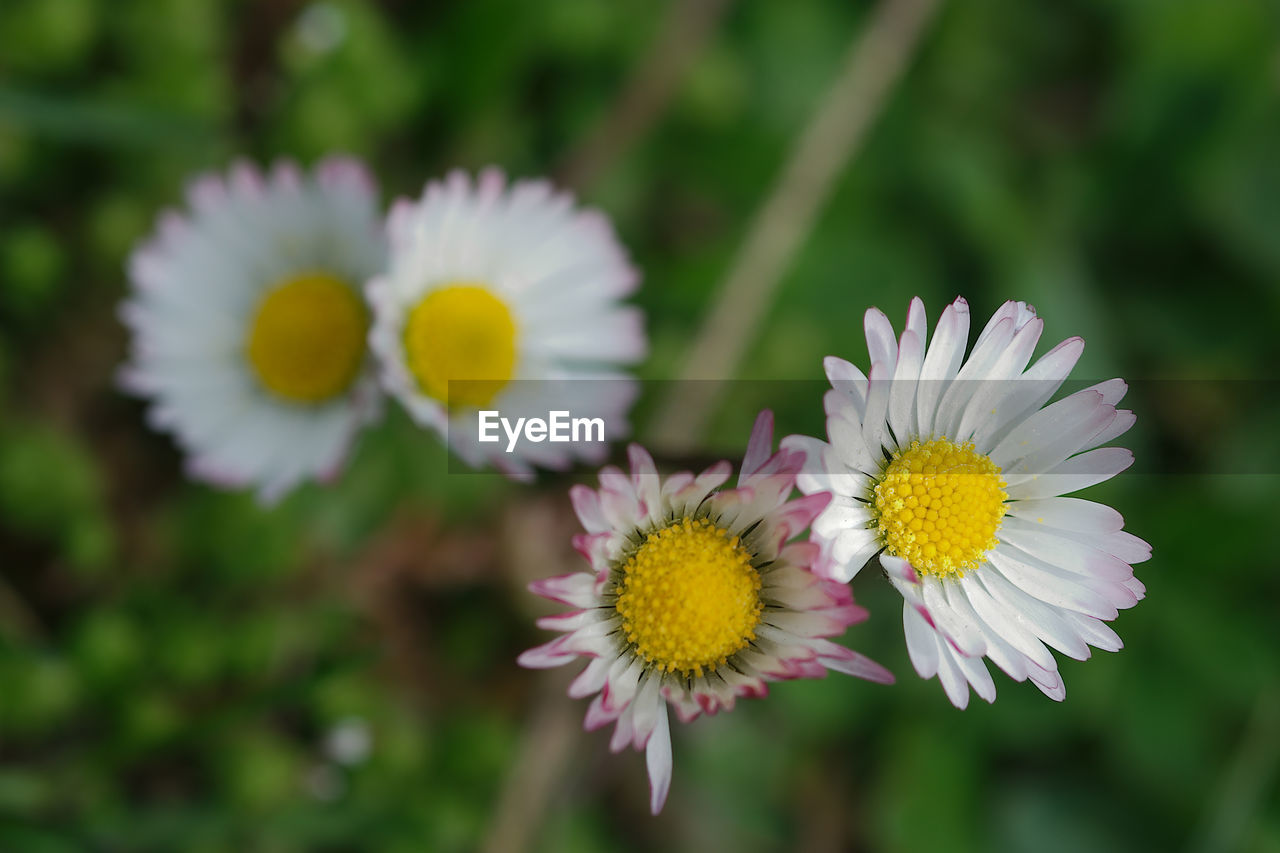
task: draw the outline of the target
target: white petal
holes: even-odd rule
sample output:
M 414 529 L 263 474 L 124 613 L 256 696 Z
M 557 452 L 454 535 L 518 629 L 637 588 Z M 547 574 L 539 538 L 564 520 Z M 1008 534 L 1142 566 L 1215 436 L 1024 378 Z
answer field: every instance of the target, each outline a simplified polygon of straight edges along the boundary
M 652 458 L 647 451 L 637 444 L 631 444 L 628 448 L 628 457 L 632 472 L 631 483 L 635 493 L 640 501 L 642 514 L 650 521 L 657 521 L 662 509 L 660 478 Z
M 1085 547 L 1094 551 L 1099 551 L 1128 565 L 1140 563 L 1150 559 L 1152 551 L 1150 544 L 1132 534 L 1119 530 L 1112 532 L 1084 532 L 1055 528 L 1022 519 L 1016 519 L 1021 528 L 1038 537 L 1053 537 L 1043 540 L 1043 547 L 1056 549 Z M 1128 578 L 1128 572 L 1116 567 L 1105 575 L 1111 579 L 1123 581 Z M 1010 528 L 1012 519 L 1006 518 L 1002 523 L 1002 530 Z M 1059 560 L 1055 557 L 1051 562 L 1058 564 Z
M 852 479 L 843 464 L 839 462 L 831 445 L 814 437 L 799 435 L 791 435 L 783 438 L 780 443 L 781 450 L 802 453 L 805 459 L 804 467 L 796 477 L 796 487 L 802 494 L 809 495 L 822 491 L 833 492 L 833 487 L 837 482 Z M 843 488 L 840 493 L 846 493 Z
M 828 378 L 833 384 L 837 382 L 849 382 L 861 385 L 862 389 L 865 391 L 866 376 L 857 366 L 846 360 L 833 356 L 828 356 L 823 360 L 824 371 Z M 865 397 L 865 393 L 860 396 Z
M 939 399 L 949 383 L 955 376 L 963 360 L 969 329 L 969 311 L 967 303 L 963 298 L 959 298 L 945 308 L 940 318 L 922 364 L 917 392 L 917 433 L 922 436 L 929 436 L 936 433 L 935 417 Z
M 599 494 L 585 485 L 575 484 L 570 489 L 569 493 L 571 502 L 580 521 L 588 533 L 598 533 L 607 531 L 612 529 L 602 510 Z
M 525 651 L 518 656 L 517 663 L 521 666 L 528 668 L 554 668 L 568 663 L 578 658 L 577 652 L 565 651 L 565 637 L 558 637 L 552 641 Z
M 1019 653 L 1042 668 L 1051 670 L 1057 666 L 1051 653 L 1038 638 L 1028 617 L 993 598 L 978 578 L 976 572 L 968 572 L 962 580 L 967 599 L 975 612 L 989 628 L 987 636 L 996 635 Z
M 897 444 L 906 442 L 908 436 L 914 432 L 914 408 L 916 388 L 923 355 L 923 340 L 912 331 L 905 331 L 902 336 L 899 357 L 893 379 L 888 407 L 888 424 Z
M 1014 332 L 1012 319 L 1006 318 L 1000 322 L 989 326 L 990 333 L 978 343 L 958 372 L 954 381 L 949 384 L 940 400 L 934 422 L 934 433 L 949 436 L 955 436 L 968 405 L 1003 351 L 1012 339 Z
M 1061 703 L 1065 698 L 1065 686 L 1059 672 L 1037 672 L 1033 670 L 1029 675 L 1030 680 L 1048 697 Z
M 1084 390 L 1100 393 L 1107 405 L 1116 406 L 1126 394 L 1128 386 L 1122 379 L 1114 378 L 1096 384 Z
M 1036 318 L 1017 330 L 1008 346 L 994 362 L 984 376 L 985 381 L 976 388 L 965 409 L 954 435 L 956 441 L 968 440 L 990 421 L 998 418 L 1001 403 L 1018 388 L 1013 383 L 1015 377 L 1022 373 L 1033 351 L 1043 329 L 1043 321 Z
M 996 695 L 995 685 L 982 657 L 966 657 L 959 655 L 953 655 L 952 659 L 958 667 L 968 683 L 979 696 L 989 703 L 994 702 Z
M 860 422 L 864 414 L 868 380 L 859 368 L 847 361 L 833 356 L 829 356 L 824 359 L 824 370 L 835 391 L 848 398 L 849 403 L 855 413 L 854 420 Z
M 877 683 L 888 684 L 894 683 L 894 676 L 884 667 L 860 654 L 826 640 L 815 640 L 810 644 L 819 655 L 819 662 L 828 669 Z
M 855 424 L 840 416 L 829 416 L 827 420 L 827 430 L 830 441 L 840 462 L 849 470 L 862 472 L 869 475 L 878 470 L 876 462 L 880 445 L 868 446 L 865 428 L 861 423 Z
M 883 546 L 875 532 L 866 530 L 844 529 L 831 542 L 829 553 L 839 568 L 834 575 L 835 579 L 846 582 L 852 579 Z
M 657 722 L 659 714 L 665 715 L 664 702 L 659 692 L 661 676 L 654 672 L 646 678 L 631 706 L 633 710 L 633 741 L 637 748 L 644 745 L 651 735 Z
M 615 659 L 605 656 L 590 658 L 588 664 L 568 687 L 568 695 L 572 698 L 583 698 L 597 693 L 606 683 L 608 673 Z
M 668 716 L 665 705 L 660 705 L 654 727 L 646 746 L 646 764 L 651 786 L 651 812 L 655 815 L 661 811 L 668 794 L 672 773 L 672 756 Z
M 749 436 L 747 448 L 740 466 L 739 484 L 743 484 L 745 480 L 760 470 L 773 455 L 772 442 L 774 419 L 771 410 L 763 410 L 758 415 Z
M 529 586 L 530 592 L 538 596 L 563 603 L 571 607 L 593 607 L 599 603 L 599 598 L 595 593 L 595 575 L 584 571 L 573 571 L 573 573 L 533 581 Z
M 1002 575 L 1028 594 L 1054 607 L 1073 610 L 1106 619 L 1113 619 L 1117 614 L 1116 607 L 1106 597 L 1073 578 L 1084 579 L 1079 576 L 1070 576 L 1053 572 L 1050 567 L 1028 555 L 1020 555 L 1010 549 L 998 547 L 988 554 L 989 561 Z
M 1124 434 L 1136 423 L 1136 415 L 1130 410 L 1117 410 L 1115 419 L 1080 447 L 1080 451 L 1088 450 L 1105 445 Z
M 885 362 L 874 362 L 869 372 L 869 382 L 866 412 L 861 426 L 865 445 L 873 462 L 881 458 L 882 448 L 893 449 L 894 443 L 888 432 L 887 418 L 889 398 L 892 386 L 893 365 Z
M 1115 410 L 1105 404 L 1100 393 L 1089 391 L 1083 391 L 1052 404 L 1029 418 L 1013 430 L 988 454 L 994 463 L 1001 467 L 1010 483 L 1016 479 L 1013 475 L 1045 471 L 1062 461 L 1115 417 Z M 1051 450 L 1050 460 L 1045 464 L 1042 458 Z M 1057 455 L 1058 446 L 1062 452 Z
M 868 504 L 845 497 L 837 497 L 831 501 L 813 522 L 812 529 L 820 535 L 830 538 L 845 530 L 865 530 L 872 519 L 872 514 Z M 867 536 L 876 536 L 874 531 L 867 529 Z
M 1122 583 L 1133 575 L 1131 566 L 1119 558 L 1075 537 L 1054 535 L 1054 531 L 1030 526 L 1028 522 L 1015 518 L 1006 518 L 1002 522 L 998 535 L 1000 540 L 1047 563 L 1079 575 Z
M 903 611 L 903 625 L 909 656 L 914 668 L 922 678 L 929 679 L 938 673 L 939 651 L 934 632 L 918 611 L 908 603 L 904 602 Z
M 644 661 L 638 657 L 629 658 L 625 655 L 618 658 L 611 667 L 608 678 L 605 705 L 610 708 L 617 709 L 623 708 L 631 702 L 637 692 L 640 677 L 643 675 L 645 667 Z
M 1026 303 L 1009 299 L 998 308 L 979 335 L 975 344 L 975 349 L 984 344 L 988 337 L 996 333 L 1001 323 L 1005 320 L 1009 321 L 1013 332 L 1019 330 L 1028 322 L 1035 318 L 1035 310 Z
M 535 621 L 539 628 L 564 632 L 573 632 L 586 627 L 593 626 L 606 619 L 601 615 L 608 612 L 595 607 L 540 617 Z
M 1068 625 L 1056 609 L 1021 590 L 997 571 L 983 572 L 979 579 L 992 597 L 1025 619 L 1024 625 L 1048 645 L 1077 660 L 1086 660 L 1089 656 L 1088 647 L 1076 631 Z
M 1006 490 L 1009 497 L 1017 500 L 1054 497 L 1083 489 L 1109 479 L 1132 465 L 1133 453 L 1126 448 L 1100 448 L 1072 457 L 1044 474 L 1038 475 Z
M 795 612 L 780 611 L 763 614 L 757 630 L 769 626 L 775 627 L 785 632 L 793 638 L 817 638 L 837 635 L 843 632 L 846 623 L 838 617 L 821 611 Z
M 1027 667 L 1027 658 L 1016 650 L 982 619 L 977 613 L 968 597 L 968 586 L 961 584 L 953 584 L 948 587 L 948 595 L 953 607 L 959 612 L 964 612 L 967 618 L 972 620 L 983 634 L 987 644 L 987 656 L 1012 678 L 1020 681 L 1026 679 Z M 971 684 L 977 685 L 973 678 L 968 678 Z M 980 695 L 986 696 L 979 691 Z
M 957 655 L 945 641 L 935 635 L 934 641 L 937 649 L 939 665 L 938 670 L 939 679 L 948 698 L 956 708 L 963 710 L 967 707 L 969 696 L 968 682 L 956 662 Z
M 932 575 L 925 575 L 921 586 L 925 605 L 939 633 L 949 639 L 961 654 L 967 656 L 980 656 L 985 653 L 985 640 L 977 626 L 966 620 L 952 608 L 943 587 L 956 581 L 949 580 L 943 581 Z
M 1123 529 L 1124 521 L 1120 513 L 1106 505 L 1078 498 L 1064 497 L 1056 497 L 1033 500 L 1016 501 L 1009 504 L 1008 515 L 1049 527 L 1092 534 L 1110 533 Z
M 915 432 L 915 406 L 916 388 L 923 362 L 927 335 L 927 319 L 923 302 L 919 297 L 914 297 L 910 304 L 905 328 L 899 343 L 898 357 L 894 375 L 894 381 L 889 408 L 889 424 L 898 441 L 903 442 L 906 436 Z
M 1123 643 L 1113 629 L 1098 619 L 1079 613 L 1067 611 L 1062 614 L 1068 622 L 1090 645 L 1103 650 L 1113 652 L 1118 651 L 1123 648 Z
M 809 572 L 801 570 L 797 571 L 809 576 L 810 582 L 802 586 L 791 586 L 775 583 L 773 577 L 777 572 L 769 573 L 761 587 L 761 595 L 767 606 L 772 605 L 796 611 L 803 611 L 830 606 L 832 600 L 821 584 L 816 582 L 817 578 Z
M 992 447 L 1001 440 L 1011 430 L 1046 403 L 1059 389 L 1082 354 L 1084 346 L 1083 340 L 1077 337 L 1065 340 L 1043 356 L 1018 379 L 1014 381 L 1011 393 L 999 404 L 996 416 L 977 431 L 974 437 L 975 442 L 980 449 Z
M 864 316 L 864 327 L 870 360 L 871 364 L 882 363 L 886 364 L 891 374 L 897 362 L 898 349 L 892 324 L 881 310 L 875 308 L 868 308 Z
M 635 719 L 636 703 L 632 702 L 623 707 L 616 720 L 615 727 L 610 739 L 609 748 L 611 752 L 617 753 L 623 750 L 635 740 Z

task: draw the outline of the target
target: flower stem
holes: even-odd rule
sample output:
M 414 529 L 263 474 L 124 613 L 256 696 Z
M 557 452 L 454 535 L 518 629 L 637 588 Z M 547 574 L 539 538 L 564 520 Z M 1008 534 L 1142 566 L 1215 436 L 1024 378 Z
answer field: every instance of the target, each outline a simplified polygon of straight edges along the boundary
M 840 72 L 791 150 L 790 156 L 767 199 L 757 211 L 744 240 L 685 359 L 683 371 L 660 406 L 652 426 L 652 443 L 666 451 L 685 451 L 697 444 L 723 391 L 723 383 L 736 372 L 786 270 L 830 194 L 841 171 L 850 163 L 913 53 L 924 28 L 933 16 L 939 0 L 884 0 L 873 11 L 869 23 L 851 43 Z

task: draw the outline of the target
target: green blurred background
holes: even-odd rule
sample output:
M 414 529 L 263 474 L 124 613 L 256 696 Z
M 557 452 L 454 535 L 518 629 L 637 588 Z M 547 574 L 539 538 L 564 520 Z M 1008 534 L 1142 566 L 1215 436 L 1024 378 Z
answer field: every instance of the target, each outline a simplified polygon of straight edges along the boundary
M 541 640 L 526 581 L 574 567 L 564 477 L 516 488 L 494 477 L 451 474 L 440 446 L 395 410 L 364 441 L 336 487 L 305 487 L 274 510 L 182 479 L 177 452 L 111 384 L 126 343 L 115 316 L 127 253 L 193 174 L 241 156 L 310 160 L 335 149 L 368 157 L 390 200 L 455 166 L 563 176 L 612 217 L 646 280 L 635 301 L 647 308 L 654 352 L 642 375 L 669 379 L 793 144 L 875 7 L 865 2 L 701 2 L 683 9 L 650 0 L 217 2 L 213 0 L 2 0 L 0 45 L 0 850 L 477 850 L 596 851 L 637 850 L 1280 851 L 1280 574 L 1277 569 L 1280 299 L 1280 7 L 1255 0 L 981 0 L 943 5 L 788 271 L 741 377 L 816 380 L 827 353 L 865 362 L 861 311 L 878 304 L 900 325 L 910 295 L 923 295 L 933 317 L 959 292 L 982 318 L 1008 297 L 1034 302 L 1047 324 L 1043 347 L 1075 333 L 1089 341 L 1077 377 L 1168 381 L 1134 384 L 1136 470 L 1087 495 L 1116 505 L 1156 553 L 1140 570 L 1149 598 L 1115 623 L 1127 649 L 1061 665 L 1069 695 L 1061 706 L 997 674 L 998 702 L 958 712 L 907 662 L 896 595 L 870 570 L 853 587 L 873 616 L 848 638 L 899 674 L 891 689 L 839 677 L 776 686 L 769 699 L 675 731 L 675 779 L 665 813 L 650 819 L 642 755 L 608 756 L 606 734 L 577 731 L 586 703 L 564 697 L 562 676 L 518 670 L 514 655 Z M 821 431 L 820 387 L 798 396 L 728 407 L 718 416 L 710 451 L 739 457 L 755 405 L 775 405 L 781 431 Z M 654 104 L 634 95 L 665 68 L 662 45 L 692 38 L 691 62 Z M 650 115 L 619 142 L 599 129 L 637 109 Z M 641 439 L 656 389 L 639 407 Z

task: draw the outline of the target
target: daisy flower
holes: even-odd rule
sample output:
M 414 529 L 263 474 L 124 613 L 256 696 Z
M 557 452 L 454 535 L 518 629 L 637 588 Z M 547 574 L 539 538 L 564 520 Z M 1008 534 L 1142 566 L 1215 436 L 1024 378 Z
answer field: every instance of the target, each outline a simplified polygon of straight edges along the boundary
M 1150 545 L 1123 530 L 1123 517 L 1108 506 L 1063 495 L 1109 479 L 1133 463 L 1130 450 L 1104 446 L 1132 427 L 1134 413 L 1116 408 L 1128 387 L 1119 378 L 1103 382 L 1045 406 L 1069 375 L 1085 344 L 1071 337 L 1026 368 L 1044 326 L 1032 307 L 1007 301 L 988 322 L 965 360 L 970 316 L 962 298 L 945 308 L 928 347 L 924 305 L 918 298 L 911 302 L 905 330 L 897 341 L 888 318 L 875 308 L 866 313 L 865 328 L 871 364 L 868 374 L 834 356 L 824 363 L 833 388 L 825 395 L 828 441 L 790 435 L 782 446 L 805 452 L 809 460 L 797 483 L 802 493 L 832 492 L 831 502 L 813 523 L 812 537 L 823 549 L 818 572 L 848 582 L 874 554 L 904 599 L 903 620 L 909 655 L 921 678 L 938 676 L 951 703 L 964 709 L 971 688 L 990 703 L 996 688 L 982 658 L 989 658 L 1017 682 L 1029 679 L 1046 695 L 1060 701 L 1066 692 L 1050 647 L 1079 661 L 1090 657 L 1090 646 L 1115 652 L 1123 643 L 1106 623 L 1146 594 L 1130 566 L 1150 557 Z
M 753 429 L 736 488 L 722 489 L 732 470 L 726 461 L 696 476 L 685 471 L 660 480 L 650 454 L 633 443 L 629 450 L 631 476 L 611 466 L 601 470 L 599 491 L 579 485 L 570 490 L 573 505 L 587 533 L 576 536 L 573 544 L 589 561 L 590 569 L 532 583 L 532 592 L 578 609 L 540 620 L 538 626 L 566 633 L 521 655 L 518 662 L 533 669 L 559 666 L 583 657 L 590 661 L 568 690 L 574 699 L 596 694 L 584 717 L 587 731 L 615 723 L 610 749 L 645 748 L 653 813 L 661 810 L 670 784 L 672 765 L 667 704 L 682 722 L 733 708 L 736 698 L 765 696 L 768 681 L 821 676 L 829 669 L 887 684 L 894 679 L 883 667 L 827 638 L 866 618 L 846 585 L 815 576 L 808 568 L 819 552 L 814 543 L 787 541 L 804 530 L 828 501 L 826 493 L 788 500 L 804 458 L 798 452 L 772 452 L 772 414 L 763 411 Z
M 379 394 L 371 371 L 366 369 L 366 338 L 369 320 L 360 289 L 363 282 L 382 268 L 385 252 L 374 182 L 361 164 L 345 158 L 329 158 L 308 173 L 289 162 L 279 162 L 266 175 L 250 164 L 238 163 L 225 175 L 205 175 L 190 183 L 187 211 L 162 214 L 155 233 L 132 254 L 128 268 L 132 289 L 119 314 L 132 333 L 131 354 L 119 377 L 124 389 L 150 400 L 149 421 L 154 428 L 172 433 L 186 454 L 187 471 L 194 477 L 230 487 L 255 486 L 264 502 L 273 502 L 302 480 L 334 477 L 359 429 L 377 414 Z
M 475 468 L 489 462 L 513 477 L 530 478 L 534 467 L 564 468 L 576 458 L 599 462 L 608 451 L 605 442 L 527 443 L 508 453 L 504 443 L 480 443 L 478 413 L 488 409 L 508 418 L 542 416 L 556 409 L 603 418 L 606 438 L 626 432 L 625 415 L 636 394 L 634 383 L 614 368 L 641 360 L 647 347 L 639 310 L 618 303 L 635 288 L 637 277 L 606 218 L 598 212 L 578 209 L 570 196 L 555 192 L 546 180 L 508 182 L 498 169 L 482 172 L 474 183 L 462 171 L 427 185 L 419 201 L 398 201 L 387 222 L 391 249 L 388 270 L 367 286 L 375 317 L 370 342 L 381 363 L 382 383 L 420 425 L 436 430 L 463 460 Z

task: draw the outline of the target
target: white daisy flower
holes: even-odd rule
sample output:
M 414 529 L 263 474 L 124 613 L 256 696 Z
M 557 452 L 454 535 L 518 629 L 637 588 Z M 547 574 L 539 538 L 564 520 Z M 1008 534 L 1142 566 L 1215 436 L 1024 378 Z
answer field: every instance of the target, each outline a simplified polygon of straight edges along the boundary
M 375 317 L 370 343 L 381 363 L 383 387 L 401 401 L 419 424 L 437 430 L 461 458 L 475 468 L 490 462 L 512 477 L 529 478 L 535 466 L 561 469 L 576 459 L 600 462 L 608 452 L 606 443 L 526 443 L 509 453 L 504 445 L 479 442 L 478 412 L 491 409 L 508 418 L 542 416 L 555 409 L 604 418 L 606 438 L 616 438 L 627 431 L 625 415 L 636 394 L 635 383 L 612 368 L 639 361 L 647 349 L 640 310 L 618 303 L 635 288 L 637 277 L 606 218 L 598 212 L 578 209 L 570 196 L 555 192 L 547 181 L 517 181 L 509 185 L 500 170 L 482 171 L 474 184 L 466 174 L 454 171 L 445 181 L 429 183 L 418 202 L 402 200 L 393 207 L 388 223 L 391 254 L 387 272 L 369 283 L 368 291 Z
M 828 669 L 887 684 L 894 679 L 883 667 L 828 639 L 867 617 L 846 585 L 818 577 L 808 569 L 819 552 L 814 543 L 787 541 L 804 530 L 829 499 L 824 493 L 788 501 L 804 458 L 798 452 L 772 452 L 772 414 L 764 411 L 755 423 L 736 488 L 720 490 L 732 471 L 724 461 L 695 476 L 685 471 L 660 480 L 651 456 L 637 444 L 630 447 L 631 477 L 611 466 L 601 470 L 599 492 L 580 485 L 570 491 L 574 507 L 587 532 L 573 542 L 590 563 L 590 569 L 533 583 L 532 592 L 579 609 L 539 620 L 538 626 L 567 633 L 520 656 L 521 665 L 537 668 L 556 667 L 583 657 L 590 661 L 568 690 L 574 699 L 596 694 L 584 718 L 587 731 L 614 722 L 611 749 L 644 748 L 651 786 L 651 809 L 656 815 L 665 801 L 673 768 L 666 704 L 671 704 L 681 722 L 733 708 L 736 698 L 765 696 L 769 681 L 824 676 Z
M 797 484 L 803 493 L 832 492 L 832 501 L 813 523 L 812 538 L 824 549 L 818 572 L 846 582 L 875 554 L 904 601 L 903 620 L 910 659 L 922 678 L 938 676 L 949 699 L 960 709 L 968 705 L 969 687 L 991 703 L 996 687 L 982 659 L 986 656 L 1018 682 L 1029 679 L 1045 694 L 1060 701 L 1066 692 L 1049 646 L 1079 661 L 1090 657 L 1089 645 L 1114 652 L 1123 645 L 1107 622 L 1146 594 L 1130 565 L 1150 558 L 1150 545 L 1123 530 L 1123 517 L 1110 507 L 1063 495 L 1109 479 L 1132 464 L 1130 450 L 1104 446 L 1133 426 L 1133 412 L 1115 409 L 1128 387 L 1119 378 L 1104 382 L 1045 406 L 1067 377 L 1083 350 L 1081 338 L 1068 339 L 1026 368 L 1044 325 L 1028 304 L 1009 301 L 996 312 L 964 359 L 969 329 L 968 304 L 961 298 L 945 309 L 928 347 L 924 304 L 917 298 L 911 302 L 905 331 L 897 342 L 886 315 L 872 308 L 864 321 L 872 368 L 867 375 L 841 358 L 827 358 L 824 367 L 833 387 L 825 396 L 828 442 L 790 435 L 782 446 L 806 452 L 809 461 Z
M 171 432 L 186 453 L 190 475 L 229 487 L 256 486 L 261 500 L 273 502 L 302 480 L 335 476 L 358 430 L 377 414 L 379 395 L 365 356 L 369 317 L 359 288 L 384 266 L 385 250 L 374 182 L 361 163 L 331 157 L 306 174 L 291 162 L 278 162 L 267 175 L 245 162 L 233 166 L 226 176 L 207 175 L 194 180 L 187 193 L 189 211 L 164 213 L 153 236 L 133 252 L 129 265 L 132 293 L 121 306 L 120 317 L 133 333 L 130 359 L 119 375 L 126 390 L 150 399 L 149 420 L 154 428 Z

